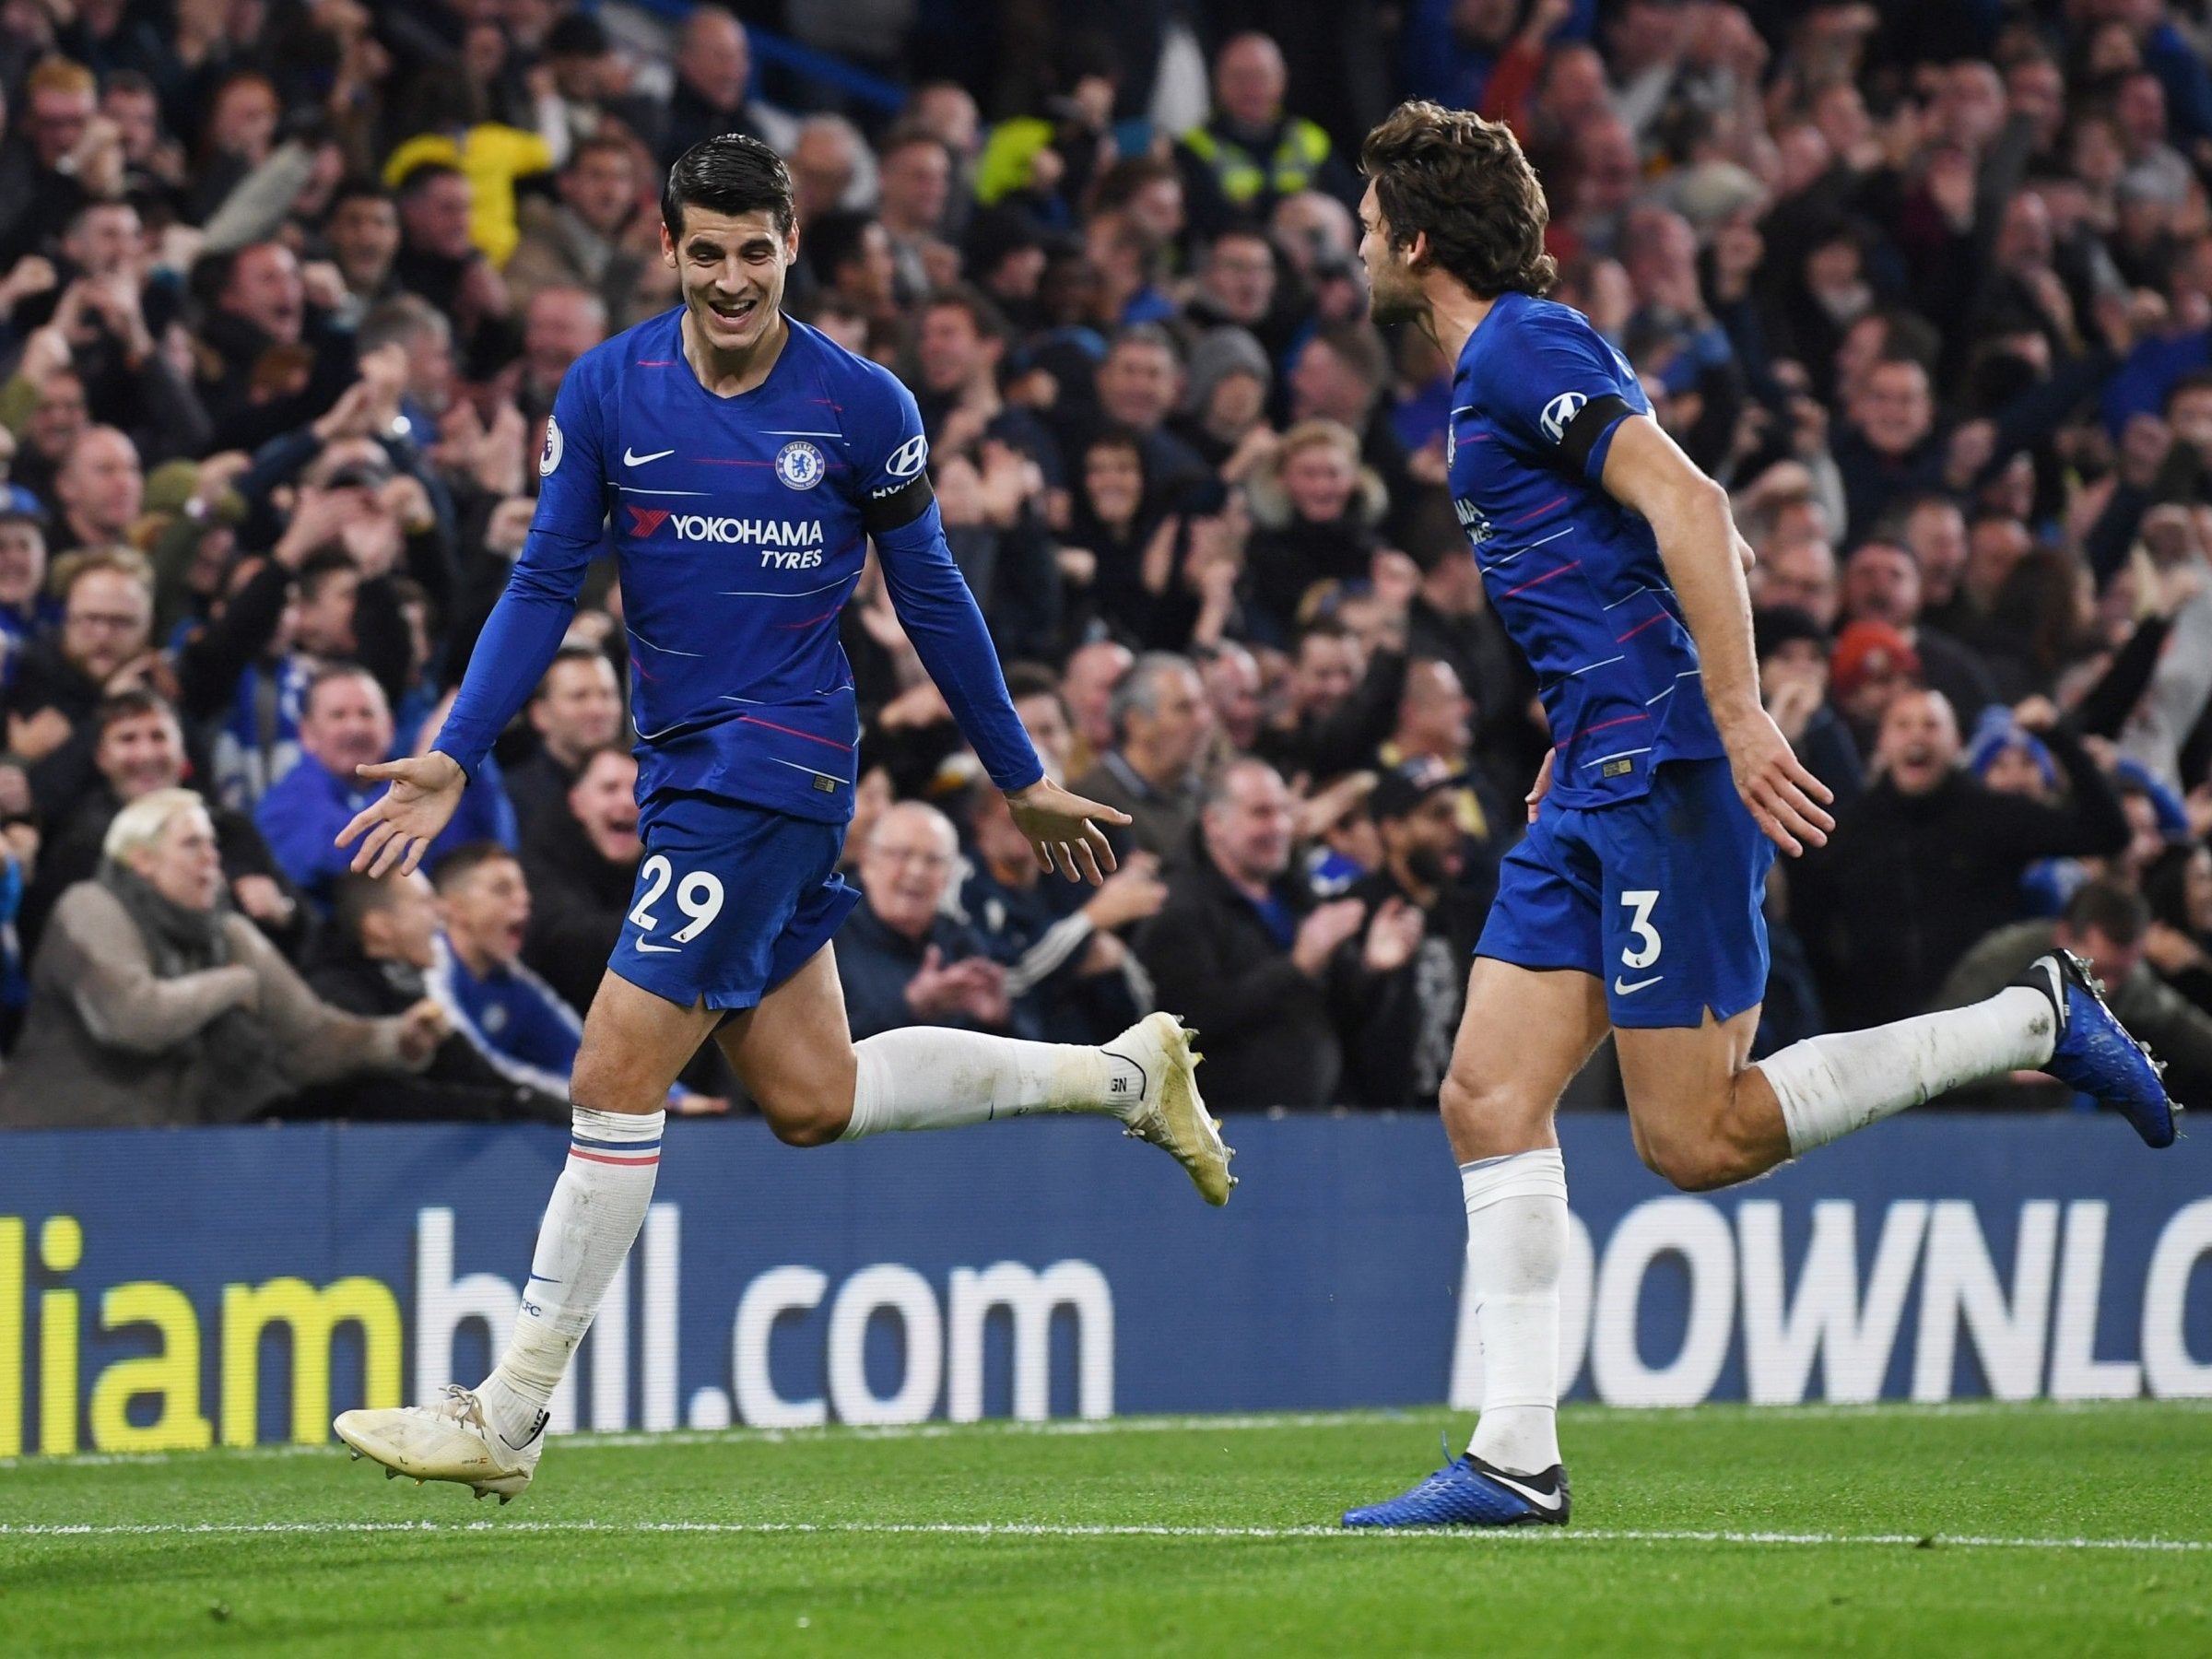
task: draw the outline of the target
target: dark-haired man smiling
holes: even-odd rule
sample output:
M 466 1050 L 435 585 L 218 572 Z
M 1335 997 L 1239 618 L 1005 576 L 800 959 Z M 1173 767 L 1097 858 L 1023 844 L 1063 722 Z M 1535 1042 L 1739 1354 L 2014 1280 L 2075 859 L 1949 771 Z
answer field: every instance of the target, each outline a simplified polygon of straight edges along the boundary
M 432 753 L 361 771 L 392 785 L 339 839 L 362 838 L 356 868 L 409 867 L 453 816 L 468 782 L 560 647 L 590 560 L 611 527 L 633 653 L 642 858 L 634 898 L 569 1075 L 576 1138 L 550 1203 L 510 1345 L 489 1379 L 432 1405 L 345 1414 L 338 1434 L 390 1469 L 513 1496 L 532 1480 L 551 1395 L 644 1218 L 655 1178 L 666 1092 L 701 1042 L 713 1036 L 778 1135 L 801 1146 L 1052 1111 L 1107 1113 L 1179 1159 L 1211 1203 L 1228 1198 L 1227 1153 L 1193 1083 L 1189 1037 L 1171 1016 L 1154 1014 L 1106 1048 L 1028 1042 L 968 1031 L 912 1027 L 852 1041 L 830 939 L 858 897 L 836 872 L 856 782 L 857 709 L 837 626 L 872 542 L 905 630 L 1040 859 L 1097 882 L 1113 859 L 1096 820 L 1127 820 L 1047 779 L 1007 695 L 984 622 L 948 551 L 926 468 L 927 444 L 913 398 L 888 372 L 782 313 L 785 276 L 799 246 L 790 177 L 782 160 L 758 139 L 730 134 L 700 143 L 675 162 L 663 196 L 662 256 L 679 279 L 684 303 L 581 356 L 561 383 L 538 466 L 544 482 L 531 532 Z

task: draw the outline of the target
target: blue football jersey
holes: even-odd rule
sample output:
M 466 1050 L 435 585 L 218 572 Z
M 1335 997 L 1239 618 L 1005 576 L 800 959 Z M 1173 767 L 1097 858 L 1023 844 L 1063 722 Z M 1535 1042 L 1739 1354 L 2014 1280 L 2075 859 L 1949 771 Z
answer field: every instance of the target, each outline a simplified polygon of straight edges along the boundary
M 1500 297 L 1461 350 L 1446 453 L 1450 488 L 1494 609 L 1535 671 L 1554 744 L 1552 798 L 1567 807 L 1597 806 L 1646 794 L 1653 768 L 1667 759 L 1712 758 L 1724 753 L 1701 690 L 1698 655 L 1647 522 L 1603 490 L 1601 474 L 1618 419 L 1652 408 L 1630 366 L 1578 312 L 1547 300 L 1511 292 Z M 1593 420 L 1569 433 L 1585 405 L 1603 401 Z
M 839 615 L 859 579 L 872 534 L 894 603 L 924 660 L 995 782 L 1018 789 L 1042 772 L 1010 703 L 980 614 L 947 549 L 926 478 L 927 446 L 912 395 L 894 376 L 794 320 L 778 360 L 758 388 L 728 398 L 708 392 L 683 356 L 680 307 L 614 337 L 576 360 L 559 388 L 539 463 L 541 491 L 528 543 L 475 656 L 439 746 L 472 772 L 544 670 L 571 614 L 588 560 L 607 543 L 617 556 L 631 663 L 641 802 L 663 791 L 699 792 L 833 823 L 850 817 L 860 732 L 851 672 L 838 639 Z

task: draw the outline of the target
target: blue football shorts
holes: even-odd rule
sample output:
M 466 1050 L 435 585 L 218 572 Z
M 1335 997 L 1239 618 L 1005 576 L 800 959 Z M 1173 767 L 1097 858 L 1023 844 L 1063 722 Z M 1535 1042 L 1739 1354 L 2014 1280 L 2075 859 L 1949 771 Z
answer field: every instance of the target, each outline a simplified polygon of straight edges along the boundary
M 1500 889 L 1475 953 L 1535 971 L 1571 969 L 1604 981 L 1612 1025 L 1628 1029 L 1700 1027 L 1708 1009 L 1722 1021 L 1762 1002 L 1769 964 L 1768 939 L 1760 904 L 1775 851 L 1738 797 L 1725 759 L 1662 762 L 1644 796 L 1592 808 L 1544 806 L 1526 835 L 1501 861 Z
M 806 964 L 831 936 L 861 896 L 837 871 L 845 829 L 727 799 L 698 794 L 664 794 L 646 802 L 639 827 L 645 846 L 625 924 L 608 966 L 629 982 L 679 1006 L 737 1011 L 751 1007 Z

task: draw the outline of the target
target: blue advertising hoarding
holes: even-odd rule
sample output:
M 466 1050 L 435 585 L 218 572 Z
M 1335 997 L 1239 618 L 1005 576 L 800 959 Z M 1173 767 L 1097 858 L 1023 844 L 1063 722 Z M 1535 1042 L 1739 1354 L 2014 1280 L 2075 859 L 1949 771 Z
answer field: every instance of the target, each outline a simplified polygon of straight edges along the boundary
M 1366 1406 L 1481 1399 L 1479 1324 L 1459 1297 L 1465 1236 L 1451 1156 L 1433 1117 L 1235 1119 L 1241 1185 L 1226 1211 L 1206 1208 L 1173 1165 L 1094 1121 L 1048 1120 L 799 1152 L 751 1122 L 673 1123 L 647 1227 L 556 1406 L 556 1427 L 607 1430 Z M 1924 1114 L 1896 1120 L 1730 1194 L 1677 1194 L 1638 1165 L 1618 1115 L 1562 1119 L 1573 1218 L 1561 1345 L 1571 1396 L 1652 1406 L 1703 1401 L 2212 1394 L 2212 1158 L 2191 1142 L 2155 1155 L 2111 1119 Z M 0 1137 L 0 1453 L 155 1450 L 325 1438 L 335 1410 L 429 1396 L 446 1380 L 475 1381 L 504 1335 L 567 1136 L 556 1129 L 299 1126 L 175 1132 L 36 1133 Z

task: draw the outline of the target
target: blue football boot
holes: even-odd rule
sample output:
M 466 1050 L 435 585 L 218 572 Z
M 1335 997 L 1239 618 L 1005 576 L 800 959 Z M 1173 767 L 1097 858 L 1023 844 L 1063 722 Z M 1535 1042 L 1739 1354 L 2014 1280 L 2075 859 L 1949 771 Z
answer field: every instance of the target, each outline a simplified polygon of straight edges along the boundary
M 2059 1016 L 2059 1031 L 2053 1053 L 2041 1069 L 2124 1116 L 2148 1146 L 2161 1149 L 2173 1144 L 2180 1107 L 2168 1098 L 2162 1083 L 2165 1065 L 2152 1056 L 2148 1047 L 2130 1036 L 2104 1001 L 2103 987 L 2078 956 L 2061 948 L 2036 959 L 2018 984 L 2030 986 L 2052 999 Z
M 1375 1505 L 1347 1511 L 1342 1517 L 1343 1526 L 1388 1528 L 1458 1525 L 1499 1526 L 1566 1524 L 1571 1505 L 1568 1476 L 1559 1464 L 1538 1475 L 1513 1475 L 1495 1468 L 1469 1453 L 1451 1461 L 1404 1494 Z

